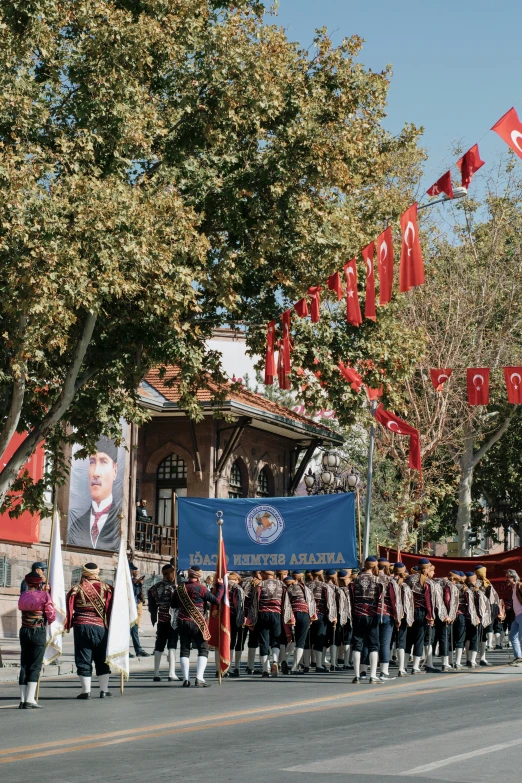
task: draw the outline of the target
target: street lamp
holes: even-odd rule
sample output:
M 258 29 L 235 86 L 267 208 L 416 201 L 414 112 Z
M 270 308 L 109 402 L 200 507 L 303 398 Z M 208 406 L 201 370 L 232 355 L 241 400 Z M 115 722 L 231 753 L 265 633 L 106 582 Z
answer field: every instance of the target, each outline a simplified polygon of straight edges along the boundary
M 335 452 L 329 451 L 325 451 L 322 456 L 321 463 L 321 470 L 314 473 L 310 467 L 304 477 L 304 481 L 306 489 L 308 495 L 338 493 L 347 491 L 346 484 L 346 478 L 341 475 L 341 457 Z

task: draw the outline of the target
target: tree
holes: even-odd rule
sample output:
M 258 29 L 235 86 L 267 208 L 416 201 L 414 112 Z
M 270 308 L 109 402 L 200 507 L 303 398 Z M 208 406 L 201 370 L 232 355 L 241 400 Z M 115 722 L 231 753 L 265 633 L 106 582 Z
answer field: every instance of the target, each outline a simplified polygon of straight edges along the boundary
M 0 9 L 0 292 L 2 422 L 0 453 L 15 430 L 29 434 L 0 474 L 0 504 L 10 488 L 21 488 L 30 507 L 38 507 L 45 481 L 34 487 L 16 475 L 38 443 L 44 439 L 55 460 L 46 482 L 61 482 L 67 469 L 60 459 L 62 442 L 74 440 L 89 450 L 101 432 L 117 437 L 120 418 L 141 422 L 137 384 L 151 366 L 180 365 L 182 403 L 192 417 L 201 415 L 193 392 L 209 375 L 220 382 L 219 356 L 204 347 L 213 327 L 231 321 L 266 322 L 275 316 L 282 301 L 293 301 L 373 237 L 384 219 L 407 207 L 418 172 L 417 130 L 409 125 L 395 138 L 382 128 L 390 71 L 372 73 L 356 61 L 363 42 L 355 36 L 334 48 L 324 31 L 318 32 L 312 56 L 287 40 L 283 30 L 264 22 L 262 5 L 252 0 L 183 0 L 29 0 L 3 3 Z M 338 339 L 339 353 L 353 337 L 365 355 L 364 342 L 379 338 L 379 325 Z M 303 328 L 310 362 L 323 333 Z M 254 329 L 249 339 L 253 348 L 262 341 L 262 331 Z

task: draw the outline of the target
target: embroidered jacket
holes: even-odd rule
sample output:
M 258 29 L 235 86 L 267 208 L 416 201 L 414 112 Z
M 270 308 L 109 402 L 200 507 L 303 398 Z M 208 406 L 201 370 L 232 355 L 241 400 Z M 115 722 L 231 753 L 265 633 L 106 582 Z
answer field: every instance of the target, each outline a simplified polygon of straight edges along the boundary
M 413 593 L 408 584 L 404 580 L 400 586 L 395 579 L 399 592 L 401 604 L 401 622 L 404 618 L 408 627 L 412 626 L 414 619 L 414 600 Z
M 231 625 L 235 624 L 239 628 L 243 627 L 245 616 L 245 597 L 244 592 L 241 586 L 235 584 L 229 586 L 229 599 L 230 607 Z
M 370 616 L 379 616 L 379 605 L 383 589 L 383 585 L 378 576 L 371 573 L 366 573 L 362 572 L 350 583 L 353 617 Z
M 113 594 L 113 589 L 109 584 L 96 580 L 82 579 L 79 584 L 74 584 L 67 596 L 67 616 L 65 625 L 66 631 L 76 625 L 94 625 L 108 628 Z
M 434 620 L 433 606 L 432 604 L 430 580 L 427 579 L 424 585 L 421 584 L 420 579 L 420 574 L 412 574 L 407 577 L 405 581 L 411 589 L 413 594 L 415 608 L 423 609 L 426 611 L 427 619 L 430 621 Z
M 188 597 L 196 609 L 204 619 L 205 604 L 219 604 L 224 593 L 224 584 L 217 584 L 215 594 L 209 591 L 206 586 L 195 580 L 189 580 L 183 584 Z M 193 619 L 187 611 L 180 597 L 179 587 L 174 590 L 171 599 L 171 607 L 179 609 L 178 620 L 193 621 Z
M 325 582 L 317 580 L 312 580 L 307 585 L 313 595 L 316 605 L 316 613 L 324 615 L 331 622 L 337 619 L 337 609 L 334 592 L 330 590 L 328 586 Z
M 166 580 L 161 580 L 153 585 L 148 591 L 148 606 L 153 627 L 158 622 L 171 623 L 170 609 L 172 597 L 176 589 L 176 585 Z
M 339 585 L 339 590 L 344 594 L 346 602 L 347 619 L 347 623 L 352 623 L 353 619 L 352 607 L 351 596 L 350 585 Z
M 22 614 L 22 627 L 27 628 L 44 627 L 46 623 L 52 623 L 56 618 L 56 612 L 49 592 L 38 590 L 27 590 L 21 594 L 18 603 L 18 608 Z
M 302 612 L 310 615 L 310 619 L 313 620 L 317 619 L 315 601 L 312 593 L 306 584 L 295 582 L 297 583 L 286 586 L 284 601 L 284 613 L 283 620 L 285 625 L 295 625 L 295 612 Z

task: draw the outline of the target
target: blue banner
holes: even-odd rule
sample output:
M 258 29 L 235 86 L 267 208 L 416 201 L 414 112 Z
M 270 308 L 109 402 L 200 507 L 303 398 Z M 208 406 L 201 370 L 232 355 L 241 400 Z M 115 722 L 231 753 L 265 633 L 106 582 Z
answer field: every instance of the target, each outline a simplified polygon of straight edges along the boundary
M 216 512 L 223 512 L 223 533 L 229 570 L 288 570 L 357 567 L 354 493 L 302 497 L 234 499 L 178 498 L 178 520 L 179 540 L 178 567 L 182 570 L 194 565 L 206 570 L 214 570 L 216 565 L 218 532 Z

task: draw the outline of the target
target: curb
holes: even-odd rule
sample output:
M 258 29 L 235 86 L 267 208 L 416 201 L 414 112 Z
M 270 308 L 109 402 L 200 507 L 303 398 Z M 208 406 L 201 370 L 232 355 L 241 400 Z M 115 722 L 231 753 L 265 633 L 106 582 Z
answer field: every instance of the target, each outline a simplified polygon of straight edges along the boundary
M 64 662 L 57 665 L 50 664 L 42 668 L 41 679 L 53 679 L 59 677 L 74 675 L 76 672 L 76 668 L 74 662 Z M 18 682 L 19 674 L 20 671 L 19 666 L 5 666 L 0 669 L 0 683 L 7 683 Z M 154 658 L 151 656 L 146 658 L 139 658 L 131 659 L 130 664 L 130 672 L 144 671 L 153 668 L 153 664 Z

